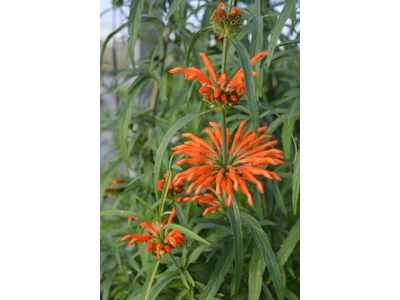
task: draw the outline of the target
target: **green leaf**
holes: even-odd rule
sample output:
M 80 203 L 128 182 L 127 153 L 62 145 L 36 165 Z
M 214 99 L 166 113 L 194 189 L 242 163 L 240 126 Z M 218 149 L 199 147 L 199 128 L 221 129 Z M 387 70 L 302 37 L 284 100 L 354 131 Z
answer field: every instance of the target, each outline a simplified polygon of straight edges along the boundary
M 294 215 L 296 215 L 297 207 L 297 203 L 299 198 L 300 190 L 300 150 L 299 150 L 298 155 L 298 159 L 297 161 L 294 165 L 294 169 L 292 181 L 292 197 L 293 209 Z
M 270 66 L 275 48 L 277 42 L 284 26 L 292 11 L 295 7 L 297 0 L 287 0 L 286 3 L 279 16 L 279 18 L 272 30 L 270 42 L 269 41 L 268 56 L 266 62 L 268 67 Z M 247 93 L 247 88 L 246 91 Z
M 151 171 L 140 175 L 136 177 L 132 180 L 129 182 L 127 186 L 129 186 L 135 182 L 148 175 L 153 173 L 153 171 Z
M 275 49 L 280 47 L 283 46 L 290 44 L 300 43 L 300 39 L 294 39 L 296 40 L 292 40 L 286 41 L 276 45 L 275 48 Z
M 269 290 L 267 285 L 264 282 L 262 288 L 267 300 L 275 300 L 275 298 Z
M 180 231 L 190 237 L 198 241 L 210 246 L 210 243 L 200 237 L 196 234 L 190 230 L 182 226 L 175 224 L 171 223 L 164 226 L 164 229 L 174 229 Z
M 252 37 L 250 45 L 250 57 L 254 56 L 261 51 L 263 42 L 263 18 L 260 16 L 258 16 L 253 19 L 253 24 Z
M 279 300 L 283 300 L 284 299 L 282 286 L 280 269 L 274 253 L 270 244 L 268 237 L 262 228 L 254 217 L 250 215 L 245 213 L 241 213 L 243 225 L 247 227 L 253 236 L 256 244 L 263 256 L 275 287 L 276 292 L 278 296 Z
M 205 249 L 209 247 L 210 246 L 204 245 L 200 245 L 199 247 L 192 251 L 190 255 L 187 263 L 186 268 L 192 263 L 195 262 L 204 251 Z
M 152 215 L 154 219 L 156 219 L 156 215 L 155 213 L 147 202 L 138 196 L 136 195 L 134 195 L 136 199 L 140 201 L 149 211 Z
M 155 193 L 158 199 L 158 194 L 157 185 L 163 157 L 165 151 L 169 143 L 178 130 L 180 129 L 195 118 L 202 115 L 212 111 L 213 110 L 207 110 L 205 111 L 195 112 L 185 116 L 174 123 L 174 124 L 168 131 L 163 138 L 158 148 L 155 160 L 154 171 L 154 187 Z
M 233 244 L 232 242 L 227 245 L 228 246 L 224 249 L 223 254 L 218 262 L 215 267 L 215 269 L 208 282 L 205 290 L 202 297 L 202 300 L 211 300 L 217 292 L 222 283 L 222 282 L 230 267 L 232 263 L 234 258 Z
M 291 132 L 292 132 L 294 128 L 295 120 L 293 119 L 287 122 L 289 127 L 282 127 L 281 137 L 282 143 L 282 147 L 284 158 L 288 160 L 292 157 L 291 142 L 292 144 L 291 136 Z
M 287 213 L 285 205 L 277 182 L 273 181 L 272 184 L 273 191 L 274 197 L 278 206 L 284 214 L 285 215 L 287 215 Z
M 107 215 L 114 216 L 112 215 L 125 216 L 133 216 L 139 218 L 143 218 L 144 216 L 138 213 L 132 212 L 133 211 L 119 210 L 105 210 L 100 212 L 100 215 Z
M 186 65 L 189 66 L 189 58 L 192 51 L 196 43 L 199 38 L 204 32 L 210 31 L 214 30 L 210 27 L 206 27 L 199 30 L 192 38 L 190 42 L 189 48 L 186 57 Z
M 183 211 L 180 205 L 175 201 L 174 202 L 173 200 L 172 205 L 175 209 L 176 215 L 181 225 L 186 228 L 189 229 L 189 227 L 186 221 L 186 219 Z M 191 242 L 191 238 L 188 237 L 188 242 Z
M 288 289 L 286 289 L 285 292 L 285 297 L 289 300 L 299 300 L 299 297 L 294 293 Z
M 228 235 L 233 235 L 233 233 L 231 229 L 217 224 L 208 223 L 204 223 L 202 224 L 198 224 L 194 229 L 194 230 L 203 229 L 209 229 L 215 231 L 219 231 L 224 233 Z
M 118 269 L 116 266 L 108 275 L 107 279 L 105 280 L 104 285 L 102 297 L 102 300 L 108 300 L 109 298 L 109 291 L 113 280 L 115 276 Z
M 127 27 L 128 23 L 125 23 L 122 25 L 114 31 L 109 34 L 105 40 L 103 44 L 102 51 L 101 50 L 100 65 L 100 71 L 102 72 L 103 59 L 106 47 L 108 43 L 114 35 L 115 35 L 124 28 Z
M 153 281 L 159 265 L 160 264 L 160 260 L 156 260 L 151 268 L 149 269 L 145 283 L 143 287 L 143 288 L 141 296 L 141 300 L 148 300 L 149 298 L 151 288 L 152 284 Z
M 141 21 L 143 7 L 144 5 L 144 0 L 137 0 L 135 1 L 131 1 L 130 8 L 130 12 L 128 21 L 129 31 L 128 47 L 129 55 L 133 69 L 135 70 L 134 49 Z
M 286 262 L 290 255 L 294 249 L 297 243 L 300 239 L 300 219 L 298 219 L 283 242 L 277 254 L 277 259 L 280 267 L 282 267 Z
M 161 77 L 159 73 L 155 70 L 154 69 L 151 73 L 151 75 L 155 80 L 157 82 L 160 94 L 162 100 L 167 100 L 167 97 L 165 91 L 163 82 Z
M 257 132 L 258 126 L 258 102 L 256 97 L 254 83 L 252 71 L 252 67 L 250 61 L 250 57 L 242 43 L 240 41 L 236 41 L 232 39 L 232 43 L 236 49 L 238 53 L 243 70 L 244 74 L 245 86 L 246 94 L 248 99 L 248 103 L 250 114 L 250 116 L 254 131 Z
M 171 4 L 167 14 L 165 18 L 165 21 L 168 21 L 169 19 L 176 10 L 180 4 L 181 4 L 182 0 L 173 0 L 172 4 Z
M 116 128 L 118 136 L 118 140 L 121 151 L 122 156 L 126 163 L 128 167 L 130 167 L 129 156 L 126 140 L 127 136 L 128 128 L 135 104 L 135 101 L 141 90 L 143 86 L 146 82 L 145 77 L 142 77 L 134 82 L 129 89 L 130 90 L 125 97 L 124 97 L 120 107 L 120 111 L 118 117 L 117 126 Z
M 231 224 L 232 230 L 234 234 L 234 246 L 235 262 L 234 281 L 235 291 L 234 294 L 237 298 L 239 291 L 241 278 L 243 265 L 243 239 L 241 219 L 240 213 L 235 197 L 232 197 L 232 206 L 228 207 L 229 217 Z
M 260 297 L 262 286 L 262 282 L 263 274 L 265 270 L 266 266 L 265 262 L 260 251 L 256 246 L 253 249 L 249 266 L 249 273 L 248 300 L 258 300 Z

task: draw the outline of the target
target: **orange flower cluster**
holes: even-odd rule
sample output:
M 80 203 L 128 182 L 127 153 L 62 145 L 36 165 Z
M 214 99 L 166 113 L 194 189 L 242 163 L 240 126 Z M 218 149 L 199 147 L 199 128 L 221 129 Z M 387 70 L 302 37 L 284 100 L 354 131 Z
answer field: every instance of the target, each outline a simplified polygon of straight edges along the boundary
M 182 73 L 185 75 L 185 79 L 190 80 L 198 80 L 202 85 L 199 91 L 203 96 L 203 100 L 207 102 L 215 111 L 219 111 L 226 110 L 238 103 L 239 103 L 241 97 L 246 93 L 245 90 L 244 73 L 242 68 L 228 81 L 226 72 L 221 75 L 217 75 L 214 70 L 213 66 L 207 57 L 203 52 L 198 53 L 202 58 L 207 71 L 208 71 L 212 78 L 208 77 L 199 69 L 192 67 L 187 68 L 179 67 L 169 70 L 170 73 Z M 268 55 L 268 52 L 264 51 L 265 52 L 260 52 L 250 60 L 253 67 L 259 59 Z M 253 76 L 257 76 L 259 74 L 253 71 Z
M 121 191 L 122 191 L 121 187 L 120 189 L 105 189 L 105 192 L 108 193 L 112 194 L 117 193 Z M 110 182 L 110 185 L 117 185 L 121 183 L 124 183 L 125 181 L 121 179 L 115 179 Z
M 178 203 L 184 197 L 180 195 L 184 189 L 184 187 L 183 189 L 184 183 L 180 183 L 175 185 L 171 182 L 169 185 L 168 191 L 167 191 L 169 199 L 175 196 L 179 197 L 177 199 Z M 165 173 L 164 176 L 165 180 L 162 179 L 159 180 L 158 183 L 157 189 L 159 190 L 163 190 L 165 186 L 165 181 L 168 177 L 167 173 Z
M 225 36 L 233 37 L 237 35 L 241 28 L 243 24 L 243 14 L 240 9 L 234 7 L 229 14 L 227 11 L 227 9 L 224 3 L 220 3 L 218 7 L 215 8 L 215 10 L 210 19 L 210 23 L 213 27 L 216 34 L 218 38 Z
M 256 179 L 253 175 L 262 175 L 269 179 L 275 179 L 281 181 L 281 178 L 274 172 L 264 169 L 263 166 L 284 164 L 285 162 L 279 159 L 285 158 L 281 155 L 282 151 L 275 148 L 267 149 L 268 147 L 275 146 L 278 142 L 278 140 L 271 141 L 261 145 L 263 140 L 272 138 L 272 135 L 262 135 L 258 137 L 256 133 L 249 129 L 243 136 L 243 127 L 247 124 L 244 120 L 240 125 L 230 146 L 231 137 L 227 128 L 227 141 L 229 157 L 227 166 L 223 166 L 222 153 L 222 136 L 220 130 L 215 122 L 208 122 L 214 128 L 214 133 L 209 129 L 205 129 L 214 147 L 210 146 L 206 141 L 190 133 L 185 133 L 181 136 L 193 139 L 173 148 L 175 155 L 185 154 L 191 158 L 183 158 L 175 164 L 180 165 L 187 163 L 197 165 L 177 174 L 173 180 L 173 184 L 179 184 L 185 181 L 192 182 L 186 192 L 188 195 L 197 187 L 194 193 L 198 196 L 202 189 L 215 190 L 215 195 L 219 196 L 223 193 L 227 195 L 226 203 L 230 207 L 232 198 L 232 188 L 236 191 L 241 190 L 247 197 L 248 204 L 252 206 L 253 202 L 252 197 L 247 187 L 246 181 L 256 184 L 258 190 L 262 193 L 264 192 L 261 182 Z M 263 133 L 269 126 L 258 128 L 258 133 Z
M 173 230 L 167 235 L 165 239 L 162 239 L 163 233 L 163 225 L 171 223 L 176 214 L 175 209 L 173 208 L 168 220 L 166 220 L 161 224 L 154 220 L 152 224 L 145 222 L 140 223 L 141 227 L 146 229 L 152 234 L 135 234 L 127 235 L 120 239 L 121 243 L 130 239 L 132 240 L 127 244 L 132 245 L 138 242 L 147 242 L 148 244 L 146 251 L 156 251 L 157 259 L 160 260 L 161 256 L 164 252 L 168 253 L 171 251 L 170 244 L 173 248 L 177 248 L 177 246 L 182 244 L 184 239 L 181 232 L 177 230 Z M 137 220 L 137 217 L 129 216 L 125 217 L 131 218 Z

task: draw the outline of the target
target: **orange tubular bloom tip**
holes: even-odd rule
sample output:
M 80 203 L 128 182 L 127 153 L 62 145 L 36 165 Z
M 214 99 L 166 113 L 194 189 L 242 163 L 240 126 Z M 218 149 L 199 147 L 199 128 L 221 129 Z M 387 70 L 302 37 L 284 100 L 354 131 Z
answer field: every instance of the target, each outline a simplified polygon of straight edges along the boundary
M 163 190 L 163 189 L 165 185 L 165 184 L 164 180 L 160 179 L 158 182 L 157 190 L 158 189 L 159 190 Z
M 223 15 L 225 15 L 226 11 L 225 13 L 225 10 L 220 10 L 220 14 Z
M 163 245 L 162 243 L 158 243 L 156 246 L 156 252 L 158 261 L 159 260 L 161 259 L 161 250 Z
M 211 78 L 206 76 L 201 70 L 193 67 L 186 68 L 178 67 L 169 70 L 170 73 L 181 73 L 185 75 L 185 79 L 190 80 L 198 80 L 203 86 L 198 90 L 203 96 L 203 100 L 207 102 L 216 111 L 222 111 L 227 109 L 228 100 L 237 101 L 246 93 L 245 88 L 244 75 L 243 68 L 239 69 L 233 77 L 229 81 L 226 72 L 218 76 L 215 72 L 213 66 L 203 51 L 198 54 L 203 58 L 203 62 L 208 72 L 211 76 Z M 251 60 L 252 67 L 263 57 L 267 56 L 269 52 L 263 51 L 255 55 Z M 221 95 L 226 95 L 221 98 L 223 103 L 219 103 Z M 253 76 L 257 76 L 259 74 L 253 71 Z M 236 20 L 232 20 L 231 23 L 235 25 Z M 228 14 L 228 18 L 232 18 L 232 16 Z M 220 20 L 226 20 L 223 16 Z M 220 10 L 221 14 L 224 10 Z M 237 20 L 238 24 L 239 20 Z
M 219 5 L 219 7 L 223 7 L 224 5 L 225 4 L 221 2 Z
M 221 158 L 222 140 L 221 133 L 216 123 L 210 121 L 210 125 L 214 128 L 214 133 L 209 129 L 204 130 L 209 136 L 214 148 L 203 140 L 191 134 L 183 134 L 183 136 L 190 138 L 194 142 L 186 142 L 182 145 L 173 148 L 175 155 L 182 154 L 187 154 L 190 158 L 184 158 L 175 164 L 191 163 L 194 166 L 176 175 L 172 182 L 175 183 L 182 183 L 183 181 L 192 182 L 186 192 L 186 194 L 190 194 L 193 190 L 196 196 L 192 198 L 184 198 L 181 202 L 192 201 L 197 201 L 201 204 L 211 204 L 212 206 L 206 209 L 205 214 L 218 210 L 218 200 L 204 196 L 200 197 L 200 193 L 203 188 L 211 190 L 218 196 L 224 193 L 228 196 L 226 205 L 230 206 L 232 197 L 232 188 L 236 191 L 240 190 L 247 196 L 248 204 L 252 206 L 253 202 L 252 196 L 247 187 L 247 181 L 255 184 L 260 192 L 264 192 L 261 183 L 253 176 L 262 175 L 269 179 L 281 180 L 279 176 L 274 172 L 264 169 L 263 166 L 283 164 L 281 150 L 274 148 L 266 149 L 269 147 L 276 145 L 278 141 L 272 141 L 262 144 L 263 140 L 273 137 L 269 135 L 256 136 L 258 135 L 249 129 L 243 136 L 243 129 L 247 121 L 243 121 L 240 125 L 233 138 L 232 142 L 230 142 L 231 138 L 227 129 L 227 140 L 230 147 L 228 151 L 231 157 L 229 165 L 225 168 L 220 164 Z M 267 125 L 258 129 L 258 133 L 262 133 L 267 129 Z M 225 94 L 220 97 L 224 99 Z M 231 97 L 232 101 L 237 100 Z

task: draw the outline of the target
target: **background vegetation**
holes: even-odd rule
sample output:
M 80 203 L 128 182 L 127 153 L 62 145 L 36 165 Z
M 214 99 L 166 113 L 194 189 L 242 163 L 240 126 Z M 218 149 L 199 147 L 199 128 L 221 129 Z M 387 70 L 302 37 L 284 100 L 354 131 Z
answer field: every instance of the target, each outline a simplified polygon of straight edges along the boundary
M 288 126 L 293 134 L 296 144 L 300 144 L 300 116 L 299 93 L 300 86 L 299 5 L 296 1 L 233 1 L 245 14 L 246 24 L 236 40 L 241 42 L 251 57 L 261 50 L 268 50 L 270 55 L 255 67 L 260 76 L 254 78 L 259 114 L 258 119 L 260 126 L 269 125 L 267 132 L 280 141 L 277 147 L 284 150 L 286 164 L 273 167 L 283 182 L 262 179 L 265 194 L 259 194 L 253 185 L 250 190 L 254 198 L 254 207 L 247 206 L 246 196 L 239 192 L 236 197 L 242 217 L 251 216 L 243 222 L 243 267 L 238 282 L 235 278 L 236 257 L 234 257 L 233 232 L 228 218 L 219 212 L 202 217 L 204 207 L 192 202 L 181 204 L 185 220 L 176 221 L 210 242 L 211 247 L 186 238 L 183 246 L 172 252 L 179 265 L 188 271 L 195 285 L 183 281 L 175 267 L 167 257 L 162 257 L 148 299 L 234 299 L 235 286 L 241 284 L 235 299 L 284 299 L 298 299 L 300 294 L 299 195 L 299 180 L 300 154 L 293 165 L 296 150 Z M 101 163 L 101 210 L 125 210 L 149 215 L 146 209 L 133 195 L 141 196 L 153 209 L 158 204 L 154 191 L 154 166 L 156 155 L 165 134 L 180 119 L 194 112 L 204 111 L 208 107 L 198 92 L 200 84 L 169 73 L 169 68 L 193 66 L 205 70 L 198 52 L 205 52 L 218 72 L 221 64 L 222 44 L 211 31 L 204 31 L 195 42 L 191 40 L 199 29 L 209 27 L 209 17 L 220 1 L 153 0 L 123 1 L 113 1 L 114 9 L 103 14 L 121 11 L 122 21 L 103 43 L 101 67 L 102 103 L 114 98 L 116 106 L 101 105 L 101 134 L 109 133 Z M 155 254 L 145 251 L 147 244 L 137 243 L 133 247 L 119 241 L 123 235 L 144 232 L 139 226 L 132 226 L 133 220 L 120 216 L 102 215 L 101 220 L 100 261 L 101 299 L 140 299 L 148 273 L 156 259 Z M 177 132 L 162 157 L 161 174 L 167 169 L 172 147 L 184 141 L 179 133 L 188 132 L 201 136 L 209 121 L 220 122 L 218 113 L 207 113 L 195 118 Z M 108 43 L 118 34 L 125 40 L 129 59 L 126 63 L 113 64 L 113 55 L 105 56 L 112 61 L 102 59 Z M 271 246 L 279 266 L 282 293 L 278 292 L 263 252 L 257 244 L 261 241 Z M 251 120 L 248 105 L 237 105 L 227 113 L 227 125 L 233 133 L 242 120 Z M 242 65 L 235 47 L 231 44 L 228 49 L 227 71 L 230 78 Z M 110 182 L 117 177 L 125 182 L 110 187 Z M 140 58 L 134 56 L 140 43 Z M 110 188 L 119 190 L 113 193 L 104 193 Z M 247 122 L 246 129 L 251 129 L 251 122 Z M 172 168 L 175 173 L 181 168 L 176 166 Z

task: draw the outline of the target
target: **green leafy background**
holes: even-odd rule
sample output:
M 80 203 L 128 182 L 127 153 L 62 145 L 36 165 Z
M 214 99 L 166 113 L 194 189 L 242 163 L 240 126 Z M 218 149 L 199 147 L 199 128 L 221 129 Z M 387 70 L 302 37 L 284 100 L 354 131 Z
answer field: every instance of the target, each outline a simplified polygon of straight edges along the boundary
M 157 206 L 156 182 L 167 169 L 172 147 L 182 142 L 181 133 L 190 132 L 206 139 L 203 129 L 209 127 L 208 121 L 219 122 L 219 115 L 208 111 L 198 92 L 200 84 L 184 80 L 184 75 L 171 75 L 167 70 L 179 66 L 193 66 L 206 71 L 197 53 L 206 52 L 218 74 L 221 67 L 222 43 L 216 39 L 212 31 L 199 29 L 209 27 L 209 17 L 219 2 L 213 1 L 161 0 L 133 1 L 114 6 L 113 11 L 121 11 L 121 20 L 101 46 L 101 119 L 102 153 L 100 187 L 101 232 L 100 247 L 100 295 L 102 299 L 142 299 L 143 294 L 152 299 L 300 299 L 300 200 L 300 156 L 298 151 L 295 163 L 296 148 L 294 142 L 300 150 L 300 58 L 299 3 L 295 1 L 232 1 L 244 12 L 247 22 L 242 31 L 229 46 L 227 64 L 228 77 L 232 76 L 240 67 L 244 66 L 247 93 L 242 100 L 245 105 L 236 106 L 227 113 L 227 123 L 231 133 L 235 131 L 243 119 L 248 121 L 245 130 L 251 130 L 256 126 L 269 126 L 267 133 L 280 141 L 277 147 L 283 149 L 286 163 L 273 168 L 284 181 L 280 182 L 262 179 L 265 194 L 260 194 L 253 185 L 248 185 L 255 202 L 253 207 L 248 206 L 245 195 L 237 193 L 227 216 L 218 212 L 202 217 L 204 207 L 191 203 L 180 204 L 175 224 L 196 235 L 185 235 L 185 244 L 172 251 L 172 255 L 188 276 L 181 276 L 167 256 L 163 256 L 157 268 L 158 261 L 153 253 L 145 251 L 147 244 L 138 243 L 132 247 L 118 240 L 124 235 L 145 232 L 134 220 L 123 217 L 129 215 L 151 219 L 150 211 L 137 198 L 143 199 L 152 210 Z M 262 50 L 269 51 L 269 55 L 252 68 L 259 73 L 259 77 L 248 76 L 249 58 Z M 112 196 L 103 192 L 118 175 L 126 182 L 117 186 L 123 191 Z M 111 42 L 117 38 L 126 50 L 117 52 Z M 254 88 L 247 88 L 250 81 L 254 81 Z M 181 168 L 175 167 L 171 170 L 176 174 Z

